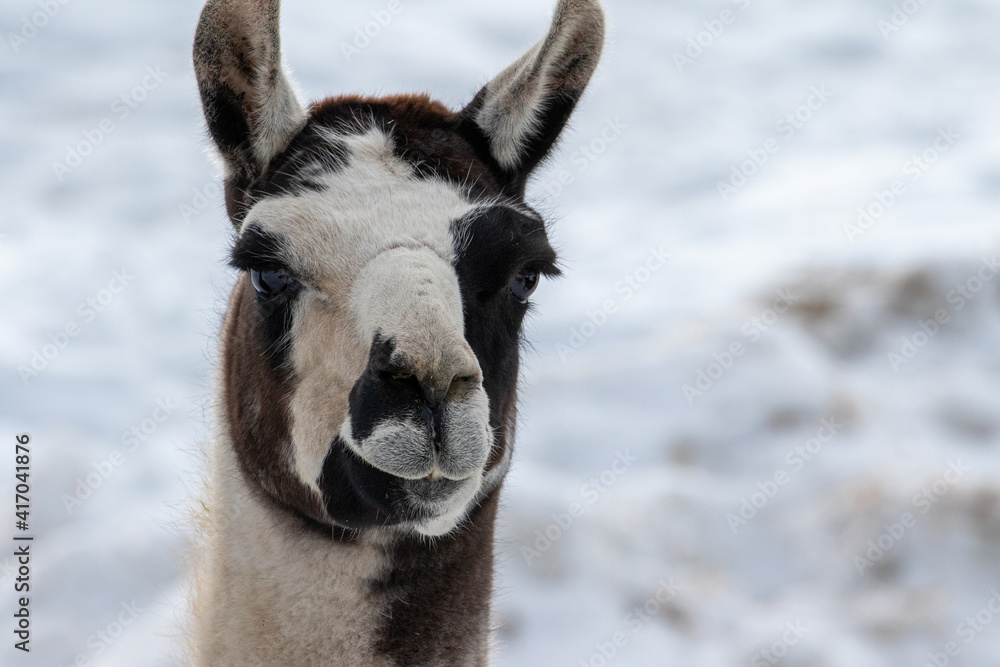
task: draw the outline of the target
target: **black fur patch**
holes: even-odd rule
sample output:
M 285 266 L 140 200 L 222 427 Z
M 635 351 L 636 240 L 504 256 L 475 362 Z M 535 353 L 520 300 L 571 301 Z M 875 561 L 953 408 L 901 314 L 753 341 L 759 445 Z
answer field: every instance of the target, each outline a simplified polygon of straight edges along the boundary
M 554 276 L 560 273 L 556 265 L 556 254 L 548 240 L 545 224 L 540 218 L 525 214 L 509 207 L 498 206 L 487 209 L 474 211 L 468 216 L 453 223 L 452 234 L 458 243 L 456 269 L 465 300 L 466 294 L 474 295 L 477 301 L 487 300 L 499 292 L 519 270 L 533 270 L 545 275 Z
M 349 406 L 353 437 L 357 440 L 368 438 L 379 423 L 389 419 L 418 419 L 422 402 L 420 387 L 415 378 L 407 377 L 408 369 L 394 365 L 391 359 L 396 345 L 393 339 L 384 339 L 377 333 L 371 346 L 369 361 L 365 373 L 355 382 L 349 397 Z
M 243 111 L 243 100 L 227 85 L 212 85 L 204 84 L 200 89 L 205 117 L 209 132 L 223 156 L 233 167 L 239 179 L 245 180 L 252 170 L 252 156 L 251 131 Z
M 506 207 L 497 207 L 475 213 L 453 224 L 453 236 L 458 240 L 456 267 L 462 298 L 466 338 L 475 353 L 483 372 L 484 384 L 490 403 L 490 423 L 496 433 L 502 434 L 513 419 L 516 402 L 516 390 L 522 322 L 528 307 L 515 299 L 509 289 L 510 280 L 520 271 L 536 271 L 544 275 L 558 275 L 555 252 L 549 243 L 544 224 L 540 219 L 526 215 Z M 499 459 L 508 443 L 500 442 L 491 457 L 491 463 Z
M 393 525 L 424 518 L 408 503 L 406 481 L 372 467 L 354 454 L 338 436 L 334 441 L 324 461 L 318 484 L 323 494 L 327 513 L 337 526 L 350 529 L 359 529 Z

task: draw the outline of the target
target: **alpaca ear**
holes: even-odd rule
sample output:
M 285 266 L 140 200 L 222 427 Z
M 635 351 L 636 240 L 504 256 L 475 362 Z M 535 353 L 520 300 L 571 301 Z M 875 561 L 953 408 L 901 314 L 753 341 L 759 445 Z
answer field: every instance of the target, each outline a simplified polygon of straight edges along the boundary
M 238 187 L 243 187 L 259 176 L 272 158 L 282 151 L 308 118 L 282 68 L 279 31 L 279 0 L 209 0 L 202 11 L 194 41 L 194 66 L 208 129 L 226 164 L 228 179 Z
M 552 148 L 594 73 L 602 51 L 604 38 L 604 14 L 598 0 L 560 0 L 556 9 L 552 25 L 546 38 L 484 87 L 462 113 L 464 118 L 472 121 L 487 141 L 490 152 L 502 169 L 518 180 L 524 180 Z

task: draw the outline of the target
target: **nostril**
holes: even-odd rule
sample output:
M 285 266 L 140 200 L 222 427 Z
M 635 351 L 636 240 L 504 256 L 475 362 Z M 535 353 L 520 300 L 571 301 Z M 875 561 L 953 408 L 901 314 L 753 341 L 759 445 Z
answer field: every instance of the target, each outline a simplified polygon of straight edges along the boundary
M 472 390 L 482 382 L 482 375 L 478 374 L 471 374 L 455 376 L 450 383 L 446 392 L 446 396 L 452 399 L 456 399 Z
M 436 408 L 447 400 L 456 398 L 468 390 L 469 387 L 478 384 L 481 380 L 481 376 L 477 375 L 461 375 L 452 377 L 447 383 L 441 382 L 430 384 L 421 383 L 422 394 L 424 399 L 432 408 Z
M 386 382 L 404 382 L 414 379 L 413 373 L 388 371 L 379 371 L 379 375 L 382 380 Z
M 419 384 L 414 372 L 399 364 L 386 363 L 386 364 L 369 368 L 370 370 L 377 378 L 381 382 L 387 385 L 395 387 L 400 387 L 410 385 L 415 387 Z

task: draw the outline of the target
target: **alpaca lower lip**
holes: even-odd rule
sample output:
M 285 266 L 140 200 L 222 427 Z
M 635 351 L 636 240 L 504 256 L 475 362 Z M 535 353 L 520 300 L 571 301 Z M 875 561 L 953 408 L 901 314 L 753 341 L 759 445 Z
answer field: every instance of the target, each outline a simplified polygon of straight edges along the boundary
M 464 482 L 447 479 L 439 476 L 433 482 L 427 479 L 413 480 L 403 486 L 410 500 L 416 502 L 418 506 L 428 503 L 435 507 L 439 503 L 448 501 L 463 487 Z

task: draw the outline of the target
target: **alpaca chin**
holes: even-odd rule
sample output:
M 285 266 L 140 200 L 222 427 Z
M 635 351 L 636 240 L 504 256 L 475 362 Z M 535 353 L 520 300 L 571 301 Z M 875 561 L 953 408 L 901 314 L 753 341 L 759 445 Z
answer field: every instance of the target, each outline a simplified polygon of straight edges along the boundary
M 429 504 L 428 508 L 431 512 L 431 518 L 415 523 L 413 527 L 416 533 L 428 537 L 439 537 L 447 534 L 456 529 L 467 515 L 469 507 L 477 497 L 482 485 L 481 478 L 477 476 L 462 481 L 457 489 L 445 500 Z

